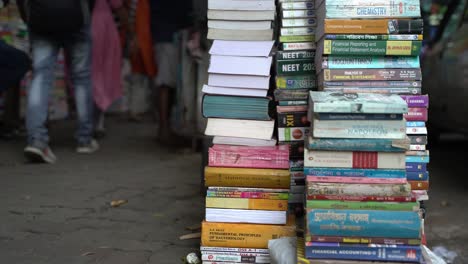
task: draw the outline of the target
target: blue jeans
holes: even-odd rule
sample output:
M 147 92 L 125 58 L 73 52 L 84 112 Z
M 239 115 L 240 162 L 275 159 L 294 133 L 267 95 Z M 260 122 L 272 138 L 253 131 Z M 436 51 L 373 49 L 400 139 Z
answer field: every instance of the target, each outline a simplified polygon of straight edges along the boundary
M 33 68 L 33 78 L 28 93 L 27 102 L 26 125 L 28 133 L 28 144 L 38 147 L 44 147 L 48 145 L 49 140 L 48 131 L 45 125 L 47 120 L 50 89 L 52 88 L 55 77 L 54 71 L 57 58 L 60 49 L 63 48 L 68 61 L 71 80 L 73 86 L 77 110 L 78 126 L 76 137 L 79 144 L 87 144 L 92 140 L 93 126 L 93 105 L 91 75 L 91 39 L 89 27 L 85 27 L 82 31 L 58 38 L 53 38 L 46 36 L 31 33 L 31 37 Z

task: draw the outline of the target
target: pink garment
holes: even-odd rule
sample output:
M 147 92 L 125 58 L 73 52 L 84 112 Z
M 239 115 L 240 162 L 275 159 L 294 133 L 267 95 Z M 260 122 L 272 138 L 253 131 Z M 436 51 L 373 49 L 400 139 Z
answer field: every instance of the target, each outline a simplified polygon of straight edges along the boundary
M 92 67 L 93 96 L 96 104 L 101 110 L 105 110 L 117 99 L 123 96 L 121 78 L 122 51 L 119 34 L 114 19 L 111 8 L 118 8 L 123 4 L 123 0 L 96 0 L 92 16 Z

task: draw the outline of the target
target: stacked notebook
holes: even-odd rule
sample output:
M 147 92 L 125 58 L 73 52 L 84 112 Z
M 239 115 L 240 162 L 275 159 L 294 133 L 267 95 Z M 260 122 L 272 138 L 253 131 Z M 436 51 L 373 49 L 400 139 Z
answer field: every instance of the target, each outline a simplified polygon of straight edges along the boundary
M 208 25 L 209 29 L 208 38 L 214 40 L 210 52 L 211 57 L 208 84 L 204 86 L 203 113 L 208 119 L 205 135 L 213 136 L 213 146 L 209 150 L 209 161 L 205 171 L 205 183 L 207 187 L 206 208 L 205 220 L 202 224 L 202 234 L 201 249 L 203 263 L 270 263 L 268 249 L 268 240 L 275 238 L 295 235 L 294 219 L 288 219 L 288 205 L 290 182 L 288 146 L 277 146 L 275 134 L 274 106 L 270 97 L 270 75 L 273 62 L 272 53 L 274 43 L 272 24 L 275 18 L 276 5 L 274 0 L 209 0 Z
M 305 238 L 305 256 L 310 259 L 329 259 L 410 262 L 418 263 L 422 261 L 421 245 L 422 233 L 422 222 L 418 194 L 412 192 L 411 184 L 407 180 L 405 152 L 410 149 L 410 141 L 406 134 L 406 121 L 404 117 L 408 111 L 408 105 L 400 96 L 365 93 L 346 94 L 337 92 L 311 92 L 308 116 L 311 123 L 311 134 L 307 140 L 305 154 L 305 172 L 307 179 L 306 205 L 307 215 L 307 234 Z

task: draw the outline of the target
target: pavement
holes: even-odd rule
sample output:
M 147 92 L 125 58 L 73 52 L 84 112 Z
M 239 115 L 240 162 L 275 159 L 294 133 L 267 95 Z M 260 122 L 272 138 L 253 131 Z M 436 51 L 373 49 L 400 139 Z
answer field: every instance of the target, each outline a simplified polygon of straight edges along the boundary
M 54 165 L 35 165 L 25 164 L 22 154 L 23 140 L 0 141 L 0 263 L 23 264 L 73 264 L 77 263 L 124 264 L 169 264 L 182 263 L 181 258 L 199 247 L 199 239 L 179 240 L 179 236 L 190 233 L 186 228 L 200 223 L 203 217 L 203 198 L 200 194 L 200 174 L 201 154 L 193 152 L 189 149 L 171 149 L 161 146 L 154 140 L 155 128 L 151 123 L 128 123 L 118 118 L 112 118 L 108 124 L 108 136 L 101 141 L 101 150 L 93 155 L 80 155 L 74 153 L 73 129 L 75 124 L 68 122 L 53 123 L 51 133 L 53 141 L 51 145 L 60 160 Z M 427 203 L 427 213 L 426 230 L 429 247 L 442 246 L 459 254 L 453 263 L 468 263 L 468 211 L 465 206 L 468 202 L 468 175 L 465 170 L 467 159 L 468 141 L 449 140 L 432 147 L 430 169 L 431 184 L 430 199 Z M 127 199 L 127 203 L 115 208 L 110 206 L 110 201 Z

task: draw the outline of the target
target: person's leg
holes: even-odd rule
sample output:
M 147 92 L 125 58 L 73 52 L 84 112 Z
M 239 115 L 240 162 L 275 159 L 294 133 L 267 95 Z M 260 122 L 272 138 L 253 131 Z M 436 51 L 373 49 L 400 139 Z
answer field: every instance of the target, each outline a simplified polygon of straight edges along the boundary
M 98 148 L 97 142 L 92 138 L 93 130 L 93 102 L 92 93 L 91 70 L 91 40 L 89 27 L 78 32 L 65 41 L 65 51 L 69 60 L 71 79 L 73 85 L 77 110 L 78 128 L 76 136 L 78 143 L 77 151 L 81 153 L 90 153 L 96 151 Z
M 25 150 L 25 155 L 32 161 L 36 161 L 53 163 L 56 159 L 48 146 L 49 140 L 48 131 L 45 124 L 48 116 L 49 91 L 53 83 L 55 64 L 60 47 L 59 43 L 45 37 L 31 34 L 32 55 L 33 65 L 33 72 L 32 81 L 27 94 L 26 125 L 28 136 L 28 146 Z
M 20 123 L 20 109 L 19 105 L 20 101 L 20 97 L 21 81 L 18 81 L 18 83 L 6 91 L 5 96 L 4 118 L 4 122 L 6 130 L 6 132 L 12 135 L 15 130 L 19 127 Z

